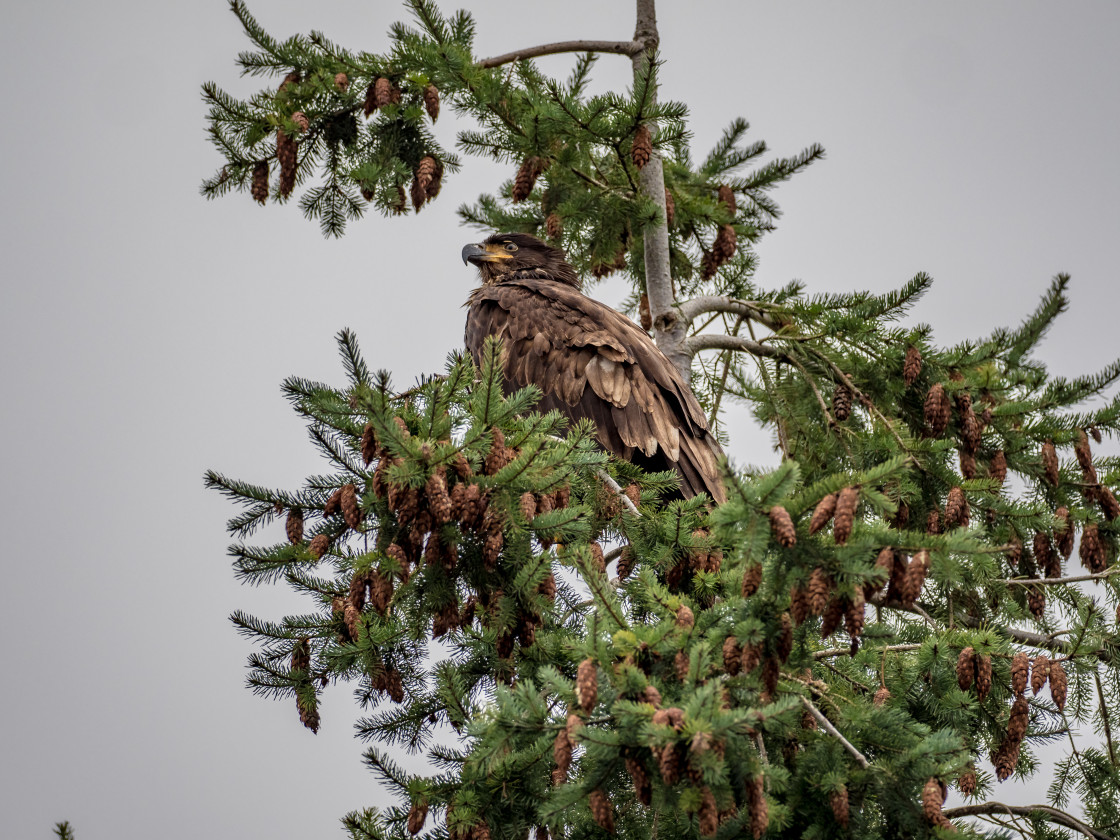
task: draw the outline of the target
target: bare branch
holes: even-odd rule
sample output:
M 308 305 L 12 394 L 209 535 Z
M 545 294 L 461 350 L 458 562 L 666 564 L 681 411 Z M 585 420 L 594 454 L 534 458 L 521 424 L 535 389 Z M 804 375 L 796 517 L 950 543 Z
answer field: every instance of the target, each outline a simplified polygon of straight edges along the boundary
M 702 314 L 712 312 L 725 312 L 739 315 L 756 321 L 774 330 L 780 329 L 782 325 L 755 303 L 719 295 L 705 295 L 696 297 L 682 303 L 678 307 L 681 319 L 688 324 Z
M 741 336 L 734 336 L 716 333 L 706 333 L 688 337 L 684 342 L 684 349 L 689 356 L 693 356 L 698 352 L 709 349 L 734 350 L 746 352 L 758 356 L 764 356 L 776 358 L 784 358 L 786 354 L 781 350 Z
M 998 579 L 990 582 L 1008 585 L 1058 585 L 1081 582 L 1102 580 L 1120 572 L 1120 566 L 1114 566 L 1101 573 L 1055 578 L 1036 578 Z
M 853 756 L 863 769 L 870 769 L 870 764 L 864 755 L 848 741 L 816 707 L 809 699 L 802 695 L 801 699 L 806 708 L 827 732 L 838 739 L 847 751 Z
M 1114 840 L 1110 836 L 1098 831 L 1065 812 L 1047 805 L 1035 805 L 1015 806 L 993 801 L 948 809 L 942 812 L 946 818 L 951 819 L 964 817 L 1003 814 L 1028 817 L 1034 814 L 1040 814 L 1048 820 L 1079 832 L 1096 840 Z
M 486 69 L 494 68 L 508 63 L 547 55 L 576 52 L 593 52 L 618 54 L 632 56 L 642 49 L 642 45 L 635 41 L 577 40 L 572 40 L 529 47 L 476 62 L 476 66 Z
M 847 656 L 851 655 L 851 647 L 844 647 L 846 648 L 821 650 L 813 652 L 813 659 L 818 660 L 842 656 Z M 918 643 L 909 644 L 889 645 L 877 650 L 896 652 L 905 652 L 919 649 L 923 646 Z
M 618 496 L 629 511 L 634 515 L 638 517 L 642 516 L 633 502 L 625 493 L 623 489 L 605 470 L 601 469 L 597 473 L 598 477 Z

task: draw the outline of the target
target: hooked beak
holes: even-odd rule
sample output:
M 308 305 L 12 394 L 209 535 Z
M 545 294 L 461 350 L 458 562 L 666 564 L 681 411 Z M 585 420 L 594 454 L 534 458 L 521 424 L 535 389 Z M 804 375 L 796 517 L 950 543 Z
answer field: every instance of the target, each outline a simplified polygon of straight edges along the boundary
M 496 262 L 510 258 L 511 254 L 496 246 L 490 245 L 468 244 L 462 250 L 462 258 L 465 264 L 470 263 L 476 265 L 483 263 Z

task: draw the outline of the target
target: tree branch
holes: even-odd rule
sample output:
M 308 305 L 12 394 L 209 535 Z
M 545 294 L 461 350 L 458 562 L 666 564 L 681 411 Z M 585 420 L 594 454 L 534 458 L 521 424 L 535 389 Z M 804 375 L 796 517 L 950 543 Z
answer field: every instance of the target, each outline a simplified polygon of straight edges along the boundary
M 807 709 L 824 729 L 830 734 L 838 739 L 847 751 L 853 756 L 863 769 L 870 769 L 870 764 L 864 755 L 846 739 L 816 707 L 813 703 L 801 695 L 801 700 Z
M 1007 585 L 1057 585 L 1081 582 L 1102 580 L 1120 572 L 1120 566 L 1114 566 L 1100 573 L 1066 577 L 1052 578 L 1040 578 L 998 579 L 990 582 Z
M 774 330 L 780 329 L 782 325 L 763 310 L 755 303 L 719 295 L 702 295 L 681 303 L 678 307 L 681 319 L 688 324 L 702 314 L 710 312 L 725 312 L 739 315 L 756 321 Z
M 742 351 L 758 356 L 763 356 L 775 358 L 785 358 L 786 354 L 781 350 L 744 337 L 713 333 L 706 333 L 692 336 L 684 340 L 683 345 L 685 351 L 690 357 L 703 350 L 713 349 Z
M 485 69 L 494 68 L 508 63 L 547 55 L 576 52 L 592 52 L 618 54 L 632 56 L 642 49 L 642 45 L 635 41 L 577 40 L 550 43 L 526 48 L 477 61 L 476 66 Z
M 973 816 L 1004 814 L 1029 817 L 1033 814 L 1040 814 L 1048 820 L 1079 832 L 1096 840 L 1114 840 L 1110 836 L 1094 829 L 1067 813 L 1047 805 L 1010 806 L 999 802 L 993 801 L 943 810 L 943 815 L 949 819 Z
M 626 494 L 623 488 L 608 474 L 604 468 L 597 471 L 598 477 L 620 498 L 626 508 L 635 516 L 641 517 L 642 515 L 633 502 Z
M 845 647 L 846 648 L 820 650 L 813 652 L 812 656 L 816 660 L 851 655 L 851 647 Z M 885 646 L 880 650 L 895 652 L 906 652 L 916 650 L 921 648 L 923 644 L 917 643 L 903 644 Z

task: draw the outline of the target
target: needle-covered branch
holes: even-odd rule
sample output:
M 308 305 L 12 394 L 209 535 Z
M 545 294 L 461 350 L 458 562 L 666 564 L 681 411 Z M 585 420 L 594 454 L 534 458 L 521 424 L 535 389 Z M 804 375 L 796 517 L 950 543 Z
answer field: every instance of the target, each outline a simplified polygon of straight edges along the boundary
M 943 810 L 944 818 L 955 819 L 973 816 L 1006 815 L 1023 817 L 1040 816 L 1053 823 L 1069 828 L 1095 840 L 1115 840 L 1114 836 L 1106 834 L 1087 825 L 1069 813 L 1048 805 L 1009 805 L 995 801 L 973 804 Z

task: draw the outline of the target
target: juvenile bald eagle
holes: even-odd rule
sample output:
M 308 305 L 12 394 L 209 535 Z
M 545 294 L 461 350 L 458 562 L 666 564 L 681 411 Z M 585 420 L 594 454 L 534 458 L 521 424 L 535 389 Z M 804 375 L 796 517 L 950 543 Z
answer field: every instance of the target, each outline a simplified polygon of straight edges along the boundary
M 465 245 L 462 259 L 479 267 L 483 285 L 471 293 L 465 333 L 466 344 L 477 364 L 489 335 L 501 337 L 506 354 L 505 377 L 510 390 L 533 384 L 541 390 L 540 411 L 557 410 L 573 421 L 589 417 L 596 425 L 596 438 L 603 448 L 650 471 L 676 470 L 681 476 L 681 493 L 686 499 L 704 491 L 718 503 L 726 499 L 717 464 L 721 449 L 711 433 L 703 410 L 673 364 L 661 353 L 645 331 L 617 311 L 582 294 L 580 280 L 562 252 L 527 234 L 495 234 L 479 244 Z

